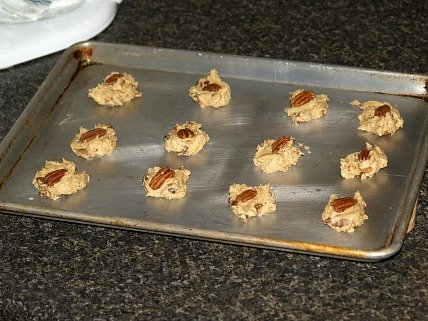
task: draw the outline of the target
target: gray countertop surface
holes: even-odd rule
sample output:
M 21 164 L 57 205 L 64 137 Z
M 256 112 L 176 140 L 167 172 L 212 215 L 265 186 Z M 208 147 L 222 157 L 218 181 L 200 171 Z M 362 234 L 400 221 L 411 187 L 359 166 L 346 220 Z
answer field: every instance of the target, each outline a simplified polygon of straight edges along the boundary
M 0 320 L 273 320 L 423 320 L 428 314 L 428 251 L 426 233 L 428 225 L 427 175 L 425 174 L 420 190 L 415 229 L 407 236 L 400 252 L 392 258 L 376 263 L 363 263 L 208 242 L 18 216 L 0 213 Z M 233 54 L 370 68 L 410 73 L 426 74 L 428 69 L 427 50 L 427 1 L 139 1 L 125 0 L 118 8 L 117 16 L 110 26 L 92 40 L 98 41 Z M 4 138 L 61 55 L 60 52 L 0 71 L 0 139 Z

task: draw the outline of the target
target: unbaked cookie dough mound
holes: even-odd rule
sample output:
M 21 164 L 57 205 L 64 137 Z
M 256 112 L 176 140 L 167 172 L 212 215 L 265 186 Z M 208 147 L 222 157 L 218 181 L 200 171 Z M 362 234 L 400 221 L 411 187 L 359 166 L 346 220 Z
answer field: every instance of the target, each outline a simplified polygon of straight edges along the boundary
M 149 196 L 157 198 L 164 198 L 169 200 L 174 199 L 182 198 L 186 195 L 187 189 L 187 182 L 190 176 L 191 172 L 188 170 L 181 167 L 179 169 L 175 170 L 168 167 L 154 167 L 148 169 L 148 173 L 143 179 L 143 185 L 146 191 L 146 196 Z
M 207 143 L 210 139 L 208 135 L 200 129 L 202 124 L 193 121 L 189 121 L 183 124 L 177 124 L 165 137 L 164 141 L 165 149 L 169 152 L 175 152 L 179 155 L 183 155 L 188 156 L 193 155 L 199 152 Z
M 230 88 L 228 84 L 221 80 L 218 73 L 215 69 L 211 69 L 206 77 L 199 79 L 196 85 L 191 87 L 188 91 L 189 96 L 202 107 L 211 107 L 216 108 L 221 107 L 226 105 L 230 102 L 231 96 L 231 92 Z
M 79 132 L 73 139 L 71 143 L 71 148 L 73 152 L 77 155 L 86 159 L 91 159 L 96 156 L 100 157 L 104 156 L 113 152 L 116 147 L 117 139 L 115 131 L 111 125 L 96 124 L 93 129 L 89 130 L 85 128 L 81 127 Z
M 398 129 L 403 127 L 404 122 L 397 107 L 386 102 L 372 101 L 368 101 L 364 103 L 360 103 L 357 99 L 351 102 L 351 104 L 363 110 L 363 111 L 358 117 L 360 124 L 358 129 L 369 132 L 372 132 L 379 136 L 392 136 Z
M 292 118 L 293 122 L 297 124 L 303 122 L 308 122 L 315 119 L 319 119 L 327 113 L 328 107 L 328 99 L 327 95 L 323 94 L 318 95 L 312 90 L 297 89 L 296 91 L 290 93 L 290 107 L 284 109 L 288 116 Z
M 368 217 L 363 209 L 367 206 L 358 190 L 353 197 L 346 196 L 344 197 L 339 197 L 335 195 L 331 195 L 328 203 L 325 208 L 324 212 L 322 214 L 322 221 L 337 232 L 354 232 L 355 228 L 363 225 L 365 220 L 369 218 Z
M 340 160 L 341 176 L 347 179 L 356 177 L 362 180 L 371 177 L 381 169 L 387 166 L 388 160 L 384 152 L 377 146 L 373 146 L 366 142 L 366 147 L 362 150 L 358 152 L 352 153 L 345 157 Z
M 264 173 L 286 172 L 292 165 L 296 165 L 298 161 L 303 154 L 298 147 L 293 144 L 295 138 L 288 136 L 282 136 L 277 139 L 269 139 L 258 145 L 253 160 L 254 164 L 261 169 Z
M 269 184 L 256 187 L 248 186 L 244 184 L 232 184 L 229 189 L 229 205 L 236 216 L 244 221 L 251 217 L 260 216 L 276 211 L 275 197 L 271 189 Z
M 99 84 L 94 88 L 89 89 L 88 96 L 94 99 L 98 104 L 106 106 L 121 106 L 125 103 L 128 102 L 137 97 L 141 97 L 142 93 L 138 91 L 138 82 L 134 79 L 132 75 L 125 73 L 120 73 L 115 71 L 106 76 L 102 83 Z
M 61 162 L 53 161 L 46 161 L 45 166 L 41 170 L 37 172 L 33 180 L 33 184 L 39 191 L 40 196 L 50 198 L 54 200 L 58 199 L 62 195 L 68 195 L 73 194 L 85 187 L 89 181 L 89 176 L 87 172 L 76 173 L 75 164 L 64 159 Z

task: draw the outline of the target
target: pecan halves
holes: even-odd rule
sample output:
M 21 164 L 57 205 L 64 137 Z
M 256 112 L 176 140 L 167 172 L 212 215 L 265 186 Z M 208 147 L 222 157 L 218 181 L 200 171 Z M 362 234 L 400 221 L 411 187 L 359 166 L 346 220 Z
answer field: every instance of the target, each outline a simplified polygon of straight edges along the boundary
M 123 77 L 123 74 L 119 73 L 115 73 L 117 74 L 114 74 L 109 77 L 105 80 L 105 84 L 107 85 L 111 85 L 115 83 L 116 83 L 119 78 Z
M 221 88 L 221 86 L 215 83 L 208 83 L 210 84 L 206 84 L 202 89 L 204 91 L 215 92 L 220 90 Z
M 309 90 L 307 91 L 303 91 L 298 94 L 291 99 L 291 106 L 294 107 L 299 107 L 309 102 L 315 98 L 316 97 L 316 93 L 313 91 Z
M 384 117 L 387 113 L 391 111 L 391 109 L 389 105 L 384 104 L 376 108 L 374 115 L 380 117 Z
M 257 196 L 257 191 L 254 189 L 247 189 L 238 195 L 231 203 L 232 206 L 236 206 L 239 202 L 245 202 L 252 199 Z
M 272 143 L 271 148 L 272 152 L 275 153 L 277 152 L 290 141 L 291 138 L 288 136 L 282 136 L 278 138 Z
M 67 170 L 63 168 L 61 169 L 55 170 L 51 172 L 50 172 L 43 177 L 38 177 L 37 179 L 41 180 L 41 181 L 49 186 L 52 186 L 60 181 L 67 171 Z
M 184 128 L 177 131 L 177 135 L 180 139 L 184 139 L 193 137 L 194 136 L 194 132 L 190 129 L 188 128 Z
M 366 149 L 363 149 L 358 155 L 358 160 L 361 161 L 367 160 L 370 159 L 370 151 Z
M 351 197 L 341 197 L 343 198 L 338 198 L 331 201 L 330 204 L 336 212 L 340 213 L 353 206 L 357 203 L 357 200 L 355 198 Z
M 80 138 L 79 138 L 81 142 L 86 142 L 94 140 L 96 137 L 100 137 L 104 136 L 107 132 L 104 128 L 95 128 L 93 129 L 88 131 L 80 136 Z
M 175 176 L 175 171 L 168 167 L 163 167 L 155 174 L 149 183 L 149 187 L 155 190 L 159 189 L 167 179 L 171 178 Z

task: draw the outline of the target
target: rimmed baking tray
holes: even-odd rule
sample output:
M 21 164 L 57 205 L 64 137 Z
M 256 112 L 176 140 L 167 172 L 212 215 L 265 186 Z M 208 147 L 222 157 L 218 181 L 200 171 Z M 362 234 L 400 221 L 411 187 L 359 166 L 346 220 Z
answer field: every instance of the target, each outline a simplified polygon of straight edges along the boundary
M 87 42 L 71 46 L 61 57 L 0 146 L 0 210 L 10 213 L 188 237 L 192 238 L 363 261 L 378 261 L 393 255 L 401 248 L 411 216 L 427 161 L 427 76 L 405 74 L 327 65 L 105 43 Z M 73 161 L 79 171 L 84 170 L 90 174 L 90 182 L 84 190 L 56 201 L 40 198 L 31 183 L 35 173 L 48 160 L 59 160 L 63 158 Z M 289 134 L 309 149 L 301 160 L 286 173 L 264 175 L 252 162 L 256 146 L 265 139 Z M 246 223 L 236 218 L 227 205 L 229 187 L 233 182 L 254 185 L 270 183 L 276 196 L 277 213 L 251 219 Z M 322 223 L 321 215 L 330 194 L 351 195 L 359 189 L 367 204 L 368 221 L 353 233 L 338 233 Z M 146 197 L 140 181 L 149 168 L 157 165 L 184 166 L 192 172 L 188 186 L 188 195 L 183 199 L 170 201 Z M 357 130 L 359 110 L 349 104 L 356 99 L 362 102 L 369 100 L 387 101 L 398 106 L 404 119 L 404 127 L 391 137 L 381 137 Z M 95 86 L 111 71 L 129 72 L 137 79 L 144 95 L 120 108 L 103 108 L 87 96 L 88 89 Z M 115 127 L 118 138 L 118 148 L 112 155 L 87 161 L 74 155 L 68 145 L 81 126 L 90 128 L 97 123 L 109 123 Z M 363 148 L 366 141 L 381 147 L 388 156 L 389 164 L 372 178 L 366 180 L 344 179 L 340 176 L 339 159 Z M 190 120 L 199 121 L 212 140 L 198 155 L 188 157 L 167 153 L 163 147 L 163 136 L 175 125 Z M 299 88 L 311 89 L 329 96 L 329 110 L 325 117 L 306 124 L 295 125 L 282 111 L 288 104 L 288 93 Z M 188 88 L 214 67 L 232 88 L 232 100 L 229 106 L 217 109 L 199 108 L 187 95 Z

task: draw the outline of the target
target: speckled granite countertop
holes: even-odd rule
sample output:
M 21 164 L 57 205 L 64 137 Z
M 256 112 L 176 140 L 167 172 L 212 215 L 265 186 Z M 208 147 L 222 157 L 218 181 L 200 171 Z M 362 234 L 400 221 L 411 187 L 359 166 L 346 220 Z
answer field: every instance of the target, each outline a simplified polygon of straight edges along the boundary
M 104 228 L 0 214 L 0 320 L 142 320 L 147 319 L 218 320 L 270 320 L 275 319 L 310 320 L 421 320 L 428 315 L 428 251 L 426 233 L 428 226 L 427 174 L 421 186 L 415 228 L 407 237 L 401 251 L 393 258 L 374 264 L 360 263 L 205 242 Z M 94 39 L 101 41 L 214 52 L 364 67 L 413 73 L 427 73 L 427 1 L 205 1 L 125 1 L 121 4 L 116 18 L 108 28 Z M 0 71 L 0 139 L 3 139 L 62 53 L 58 53 Z

